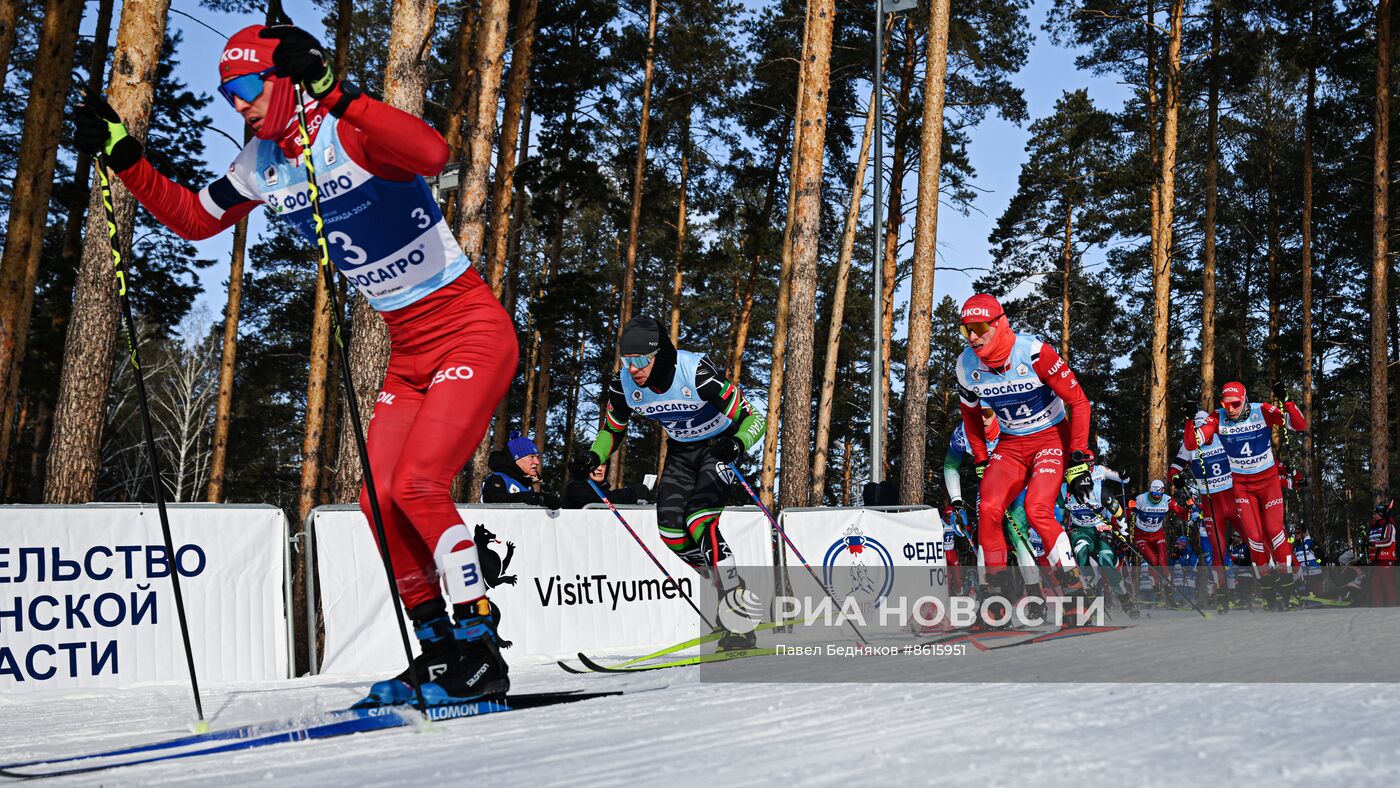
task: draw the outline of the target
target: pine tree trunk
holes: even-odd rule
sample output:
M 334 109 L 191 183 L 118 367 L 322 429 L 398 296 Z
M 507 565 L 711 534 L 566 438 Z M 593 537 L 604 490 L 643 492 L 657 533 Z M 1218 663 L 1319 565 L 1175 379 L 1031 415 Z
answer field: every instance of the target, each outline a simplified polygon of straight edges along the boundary
M 1200 409 L 1209 411 L 1214 403 L 1215 379 L 1216 242 L 1217 183 L 1219 156 L 1218 138 L 1219 122 L 1219 75 L 1217 54 L 1211 54 L 1208 66 L 1207 141 L 1207 155 L 1205 173 L 1205 209 L 1204 220 L 1201 361 L 1201 388 Z M 1218 6 L 1212 8 L 1210 35 L 1211 53 L 1217 53 L 1220 23 L 1220 12 Z
M 1267 378 L 1271 386 L 1279 381 L 1279 341 L 1280 319 L 1279 267 L 1280 245 L 1279 206 L 1275 178 L 1274 154 L 1277 144 L 1274 133 L 1276 122 L 1274 84 L 1270 75 L 1265 94 L 1268 104 L 1265 119 L 1266 183 L 1268 219 L 1266 252 L 1268 271 L 1267 293 L 1268 303 L 1268 333 L 1266 349 L 1268 357 L 1266 364 Z M 1274 443 L 1277 450 L 1278 432 L 1274 431 Z
M 1073 250 L 1072 236 L 1073 206 L 1072 202 L 1066 198 L 1065 212 L 1064 239 L 1062 251 L 1061 293 L 1061 341 L 1060 354 L 1068 362 L 1070 349 L 1071 301 L 1071 289 Z
M 1167 469 L 1168 415 L 1168 351 L 1171 287 L 1170 278 L 1175 164 L 1180 96 L 1180 59 L 1184 0 L 1173 0 L 1170 9 L 1170 34 L 1165 72 L 1166 84 L 1163 99 L 1163 138 L 1159 180 L 1159 201 L 1156 226 L 1158 239 L 1153 253 L 1153 327 L 1151 389 L 1149 397 L 1148 454 L 1148 470 L 1150 478 L 1165 478 Z
M 803 126 L 801 118 L 806 86 L 804 77 L 808 63 L 814 6 L 812 0 L 808 0 L 803 30 L 802 54 L 798 68 L 798 81 L 794 108 L 793 143 L 791 162 L 789 166 L 789 185 L 786 221 L 782 244 L 771 358 L 761 478 L 759 493 L 764 507 L 773 508 L 778 445 L 780 438 L 780 419 L 783 400 L 789 314 L 792 238 L 794 222 Z
M 464 130 L 465 142 L 455 209 L 458 241 L 474 266 L 481 256 L 485 230 L 486 192 L 491 147 L 493 140 L 502 72 L 502 60 L 508 28 L 509 0 L 482 0 L 478 18 L 475 45 L 475 90 L 469 97 L 468 117 L 471 124 Z M 470 501 L 479 501 L 481 483 L 487 474 L 491 441 L 483 439 L 472 456 L 466 481 Z
M 47 220 L 66 99 L 79 26 L 84 4 L 75 0 L 47 0 L 45 8 L 13 182 L 3 252 L 0 256 L 0 411 L 4 420 L 0 432 L 0 468 L 4 468 L 12 435 L 10 429 L 33 305 L 33 297 Z M 85 170 L 80 177 L 86 179 L 91 173 Z M 7 34 L 13 39 L 13 22 Z
M 529 418 L 533 415 L 533 434 L 540 445 L 544 445 L 550 397 L 553 345 L 549 331 L 539 331 L 538 352 L 536 363 L 534 410 L 532 415 L 528 410 L 524 417 Z M 564 212 L 560 210 L 556 215 L 552 242 L 546 261 L 546 268 L 543 279 L 544 284 L 543 289 L 547 290 L 554 282 L 562 262 L 564 231 Z M 522 425 L 522 430 L 529 426 L 529 423 Z
M 687 104 L 684 125 L 682 129 L 682 143 L 677 220 L 677 240 L 674 258 L 673 276 L 670 306 L 669 337 L 673 347 L 678 345 L 681 308 L 681 298 L 683 290 L 684 259 L 687 233 L 687 193 L 689 182 L 689 162 L 692 106 Z M 664 467 L 669 443 L 662 437 L 658 453 L 657 473 L 659 477 Z
M 77 270 L 82 250 L 82 233 L 93 180 L 92 157 L 79 152 L 73 171 L 74 175 L 60 256 L 64 270 Z M 100 94 L 104 84 L 114 0 L 100 0 L 87 64 L 88 74 L 87 89 L 90 94 Z M 14 402 L 12 398 L 0 400 L 0 468 L 6 467 L 9 449 L 19 433 L 18 429 L 11 433 Z M 28 330 L 19 332 L 13 356 L 16 361 L 10 372 L 9 390 L 16 393 L 20 389 L 23 364 L 27 348 Z M 6 1 L 0 4 L 0 39 L 9 36 L 9 42 L 0 42 L 5 51 L 0 56 L 6 58 L 13 40 L 14 3 Z M 66 329 L 72 296 L 71 283 L 68 290 L 56 295 L 57 307 L 52 326 L 61 335 Z M 24 297 L 27 304 L 20 307 L 21 312 L 32 314 L 33 289 Z M 5 67 L 0 67 L 0 86 L 4 81 Z M 57 365 L 55 359 L 45 366 Z
M 19 4 L 17 0 L 0 0 L 0 86 L 5 83 L 14 43 L 16 38 L 16 30 Z
M 843 469 L 841 506 L 845 507 L 851 505 L 852 498 L 851 493 L 851 486 L 853 466 L 853 442 L 852 438 L 848 432 L 844 440 L 843 451 Z
M 650 122 L 650 106 L 654 69 L 658 7 L 658 0 L 651 0 L 649 7 L 648 35 L 644 61 L 640 123 L 632 185 L 628 235 L 622 289 L 622 297 L 616 350 L 613 372 L 619 372 L 621 367 L 620 339 L 628 320 L 632 319 L 637 249 Z M 619 461 L 616 473 L 620 478 L 621 470 Z
M 498 299 L 502 297 L 503 286 L 502 282 L 511 223 L 512 195 L 518 155 L 522 159 L 524 154 L 518 152 L 526 93 L 529 85 L 529 72 L 536 25 L 537 0 L 521 0 L 518 10 L 516 29 L 518 38 L 512 50 L 511 63 L 507 72 L 505 98 L 492 203 L 491 237 L 487 248 L 486 279 Z
M 1322 522 L 1321 493 L 1321 479 L 1313 453 L 1314 435 L 1319 425 L 1314 416 L 1313 299 L 1312 219 L 1313 209 L 1313 173 L 1314 167 L 1312 137 L 1315 120 L 1315 99 L 1317 78 L 1316 65 L 1317 42 L 1316 37 L 1317 2 L 1314 0 L 1311 10 L 1308 43 L 1308 70 L 1303 132 L 1301 267 L 1302 289 L 1302 395 L 1303 413 L 1311 428 L 1303 434 L 1304 471 L 1310 482 L 1305 498 L 1308 525 L 1314 529 Z
M 329 359 L 330 353 L 331 315 L 329 294 L 322 277 L 318 277 L 314 300 L 306 402 L 303 415 L 304 425 L 297 523 L 303 523 L 312 509 L 317 505 L 321 471 L 321 452 L 326 407 L 327 381 L 330 369 Z
M 462 17 L 458 27 L 456 52 L 451 67 L 446 107 L 446 120 L 443 135 L 449 147 L 451 160 L 459 160 L 462 156 L 464 118 L 468 116 L 469 97 L 475 82 L 474 73 L 475 61 L 473 57 L 480 10 L 478 2 L 469 1 L 462 4 Z
M 353 0 L 335 0 L 336 7 L 334 44 L 335 50 L 333 66 L 338 74 L 344 75 L 348 74 L 350 40 L 353 24 Z
M 819 506 L 824 497 L 831 423 L 835 392 L 837 369 L 850 267 L 856 234 L 859 226 L 860 209 L 874 128 L 875 112 L 874 90 L 868 106 L 863 135 L 853 180 L 843 236 L 834 279 L 831 316 L 828 329 L 823 375 L 819 401 L 813 463 L 811 497 Z
M 515 180 L 511 212 L 512 217 L 506 252 L 508 264 L 503 289 L 503 304 L 514 322 L 519 297 L 520 251 L 522 229 L 528 221 L 524 187 L 520 180 Z M 491 450 L 503 449 L 508 439 L 509 409 L 510 397 L 505 395 L 497 405 L 493 418 L 493 428 L 490 442 Z M 516 170 L 520 168 L 528 159 L 532 113 L 528 97 L 522 109 L 523 116 L 520 135 L 521 143 Z M 527 370 L 527 393 L 533 382 L 533 355 Z
M 891 367 L 894 320 L 894 296 L 898 279 L 897 263 L 903 214 L 902 187 L 907 169 L 909 138 L 912 129 L 910 100 L 917 58 L 914 33 L 909 17 L 904 16 L 904 36 L 905 56 L 896 108 L 893 151 L 883 247 L 880 366 L 881 374 L 880 411 L 872 416 L 873 429 L 879 430 L 881 434 L 888 436 L 892 379 Z M 888 470 L 889 440 L 881 441 L 882 456 L 878 459 L 881 469 Z
M 784 375 L 782 504 L 784 508 L 810 505 L 810 431 L 812 412 L 811 397 L 815 325 L 823 156 L 825 139 L 833 24 L 835 13 L 834 0 L 808 0 L 808 44 L 802 64 L 802 98 L 796 118 L 801 132 L 795 160 L 796 204 L 793 217 L 788 333 Z
M 206 500 L 212 503 L 223 502 L 227 456 L 229 427 L 231 419 L 234 377 L 236 365 L 238 327 L 241 309 L 241 291 L 248 232 L 248 220 L 246 217 L 235 225 L 223 334 L 219 386 L 217 395 L 209 481 Z
M 768 184 L 762 210 L 756 214 L 753 222 L 748 229 L 744 247 L 744 258 L 750 260 L 750 266 L 742 288 L 743 295 L 739 300 L 738 313 L 732 323 L 735 327 L 729 347 L 729 365 L 726 370 L 728 379 L 739 385 L 743 366 L 743 354 L 746 347 L 762 256 L 759 252 L 759 235 L 770 223 L 781 175 L 780 163 L 788 158 L 787 145 L 791 135 L 785 127 L 778 137 L 778 149 L 772 160 L 774 164 Z M 737 285 L 734 291 L 739 292 Z
M 1390 28 L 1391 0 L 1379 0 L 1377 12 L 1377 60 L 1374 128 L 1373 245 L 1371 280 L 1370 412 L 1371 422 L 1370 436 L 1371 492 L 1374 503 L 1383 503 L 1388 496 L 1389 462 L 1388 396 L 1387 305 L 1389 268 L 1388 250 L 1389 128 Z
M 509 0 L 482 0 L 475 51 L 477 76 L 476 109 L 464 129 L 465 149 L 456 201 L 457 224 L 455 230 L 458 242 L 472 265 L 477 264 L 481 257 L 484 241 L 490 156 L 494 137 L 502 72 L 502 60 L 508 28 Z
M 84 252 L 75 287 L 48 461 L 44 497 L 46 503 L 80 503 L 94 500 L 101 460 L 100 447 L 119 325 L 117 284 L 114 280 L 101 192 L 94 189 L 89 205 Z M 150 120 L 157 71 L 161 57 L 169 0 L 128 0 L 123 4 L 114 56 L 113 77 L 106 96 L 134 138 L 144 139 Z M 117 227 L 116 243 L 121 250 L 129 249 L 137 203 L 114 176 L 112 197 Z M 61 104 L 68 72 L 65 64 L 54 100 Z M 139 272 L 127 286 L 141 287 Z
M 938 211 L 949 22 L 949 0 L 932 0 L 926 48 L 926 68 L 914 250 L 908 323 L 908 338 L 903 415 L 905 438 L 901 464 L 900 501 L 910 504 L 924 504 L 929 374 Z

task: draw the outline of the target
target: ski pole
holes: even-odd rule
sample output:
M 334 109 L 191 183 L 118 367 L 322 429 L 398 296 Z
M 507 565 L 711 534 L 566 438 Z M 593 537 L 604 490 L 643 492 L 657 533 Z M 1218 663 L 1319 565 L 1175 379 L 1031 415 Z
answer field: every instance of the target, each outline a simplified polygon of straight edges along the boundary
M 588 483 L 599 497 L 608 507 L 631 536 L 666 578 L 671 581 L 681 595 L 696 613 L 709 628 L 714 629 L 714 624 L 710 621 L 689 596 L 682 591 L 680 585 L 659 560 L 653 552 L 648 548 L 635 531 L 620 513 L 604 492 L 592 479 L 588 478 Z
M 1181 600 L 1185 602 L 1204 618 L 1210 619 L 1210 615 L 1201 608 L 1193 601 L 1186 597 L 1171 580 L 1170 576 L 1158 574 L 1163 580 Z M 1110 532 L 1116 537 L 1141 561 L 1143 565 L 1148 566 L 1150 573 L 1154 568 L 1146 557 L 1125 537 L 1110 528 Z
M 307 126 L 302 88 L 296 85 L 296 100 L 298 131 L 302 146 L 302 157 L 307 173 L 310 201 L 319 255 L 319 266 L 323 274 L 322 283 L 328 294 L 328 308 L 331 312 L 334 338 L 340 361 L 345 400 L 356 442 L 374 527 L 380 548 L 383 566 L 396 613 L 403 605 L 398 590 L 364 435 L 348 354 L 342 338 L 342 318 L 320 205 L 311 140 Z M 292 25 L 292 21 L 282 8 L 280 0 L 270 0 L 266 17 L 266 25 Z M 413 659 L 412 649 L 403 616 L 396 615 L 404 653 L 411 666 Z M 427 708 L 418 677 L 412 669 L 408 673 L 420 711 Z
M 160 463 L 153 432 L 144 379 L 138 353 L 136 328 L 128 292 L 124 262 L 116 241 L 116 222 L 105 154 L 98 154 L 96 161 L 109 246 L 117 282 L 123 327 L 128 346 L 129 358 L 135 381 L 143 434 L 151 471 L 151 480 L 169 566 L 177 615 L 197 715 L 196 732 L 208 732 L 208 724 L 204 717 L 189 633 L 179 573 L 179 564 L 166 508 L 161 479 Z
M 823 590 L 836 608 L 842 607 L 835 598 L 830 588 L 820 580 L 808 562 L 776 519 L 762 502 L 735 463 L 731 462 L 728 466 L 755 503 L 765 515 L 774 529 L 799 559 L 811 577 Z M 846 622 L 856 634 L 860 641 L 864 644 L 868 644 L 868 640 L 848 617 Z

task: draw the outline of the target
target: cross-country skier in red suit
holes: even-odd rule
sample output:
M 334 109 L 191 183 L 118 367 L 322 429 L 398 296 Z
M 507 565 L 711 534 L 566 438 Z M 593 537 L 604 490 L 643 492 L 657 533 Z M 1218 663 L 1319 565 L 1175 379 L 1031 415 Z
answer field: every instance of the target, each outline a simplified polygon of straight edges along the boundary
M 1208 444 L 1218 434 L 1231 464 L 1236 502 L 1252 562 L 1256 568 L 1267 567 L 1271 558 L 1278 569 L 1269 577 L 1261 577 L 1261 588 L 1270 596 L 1291 586 L 1291 572 L 1296 560 L 1284 527 L 1284 500 L 1272 447 L 1272 428 L 1282 426 L 1299 432 L 1308 430 L 1308 424 L 1294 403 L 1286 400 L 1282 384 L 1275 386 L 1275 397 L 1283 402 L 1283 409 L 1268 403 L 1249 403 L 1243 383 L 1229 382 L 1221 390 L 1221 408 L 1210 413 L 1199 429 L 1200 438 Z M 1197 449 L 1197 429 L 1184 430 L 1184 442 L 1188 452 Z
M 977 294 L 966 300 L 961 313 L 961 329 L 969 344 L 956 363 L 960 404 L 967 439 L 981 477 L 978 508 L 979 540 L 988 568 L 1005 567 L 1007 547 L 1000 524 L 1007 508 L 1024 488 L 1026 516 L 1045 546 L 1049 563 L 1066 571 L 1076 567 L 1067 534 L 1055 517 L 1055 503 L 1062 481 L 1067 481 L 1070 493 L 1083 500 L 1093 493 L 1093 455 L 1088 446 L 1091 405 L 1072 370 L 1051 346 L 1035 338 L 1014 334 L 999 302 L 991 295 Z M 989 457 L 981 408 L 992 408 L 1000 426 L 1000 441 Z
M 424 178 L 439 173 L 450 154 L 442 137 L 422 120 L 367 96 L 351 83 L 336 78 L 317 39 L 299 28 L 250 26 L 231 36 L 219 59 L 220 91 L 256 133 L 224 175 L 196 192 L 170 180 L 154 169 L 113 109 L 100 97 L 89 98 L 76 112 L 78 148 L 100 154 L 144 207 L 182 237 L 201 240 L 228 228 L 262 204 L 293 224 L 314 244 L 316 240 L 296 113 L 297 94 L 306 95 L 304 106 L 331 260 L 388 323 L 392 355 L 369 429 L 368 452 L 398 587 L 422 648 L 410 668 L 436 697 L 460 698 L 504 694 L 509 685 L 471 531 L 463 523 L 448 492 L 451 480 L 473 454 L 516 369 L 518 350 L 511 319 L 469 263 L 443 219 Z M 371 692 L 390 699 L 412 694 L 401 681 L 382 682 Z M 441 589 L 444 584 L 453 607 L 451 619 Z M 368 495 L 362 492 L 361 507 L 369 517 Z

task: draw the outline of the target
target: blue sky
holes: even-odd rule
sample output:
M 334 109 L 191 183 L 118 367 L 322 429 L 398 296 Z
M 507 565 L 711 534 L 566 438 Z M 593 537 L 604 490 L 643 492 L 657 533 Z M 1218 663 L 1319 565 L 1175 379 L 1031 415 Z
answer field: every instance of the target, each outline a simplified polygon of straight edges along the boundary
M 1019 171 L 1026 158 L 1027 129 L 991 116 L 971 134 L 970 156 L 977 173 L 974 184 L 980 193 L 972 211 L 966 216 L 945 206 L 939 213 L 939 268 L 935 281 L 935 302 L 948 294 L 959 302 L 971 294 L 971 280 L 992 264 L 987 237 L 1015 191 Z M 1011 81 L 1023 90 L 1031 119 L 1047 115 L 1063 91 L 1087 87 L 1094 100 L 1105 109 L 1118 109 L 1129 94 L 1127 86 L 1074 69 L 1075 51 L 1054 46 L 1041 28 L 1051 3 L 1038 0 L 1028 12 L 1035 41 L 1026 66 Z M 180 54 L 184 78 L 191 88 L 212 93 L 216 80 L 217 53 L 222 49 L 224 38 L 186 17 L 172 13 L 171 26 L 185 35 Z M 216 319 L 223 309 L 231 241 L 231 232 L 198 244 L 200 255 L 218 261 L 201 276 L 205 292 L 199 301 L 208 316 Z M 260 16 L 221 14 L 203 8 L 191 0 L 178 0 L 172 6 L 225 33 L 262 21 Z M 222 135 L 211 133 L 204 135 L 211 170 L 220 171 L 236 155 L 236 147 Z M 225 102 L 217 99 L 209 105 L 215 127 L 241 140 L 242 120 Z M 321 13 L 307 0 L 289 0 L 284 4 L 293 18 L 316 33 L 328 36 L 320 27 Z M 266 225 L 261 211 L 254 213 L 253 238 Z M 903 302 L 908 296 L 907 283 L 896 296 Z M 906 191 L 912 192 L 917 175 L 911 175 Z M 908 221 L 905 232 L 912 232 L 914 222 Z

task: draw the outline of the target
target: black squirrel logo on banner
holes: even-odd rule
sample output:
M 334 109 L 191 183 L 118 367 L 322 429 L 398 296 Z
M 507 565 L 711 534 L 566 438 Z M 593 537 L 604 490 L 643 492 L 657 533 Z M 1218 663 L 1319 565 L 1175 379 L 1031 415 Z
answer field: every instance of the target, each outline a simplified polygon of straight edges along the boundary
M 504 575 L 514 557 L 515 545 L 509 541 L 505 542 L 506 553 L 503 559 L 489 546 L 498 540 L 496 534 L 488 530 L 484 524 L 478 523 L 474 530 L 474 539 L 478 547 L 479 559 L 484 579 L 488 589 L 503 585 L 515 585 L 518 579 L 516 575 Z

